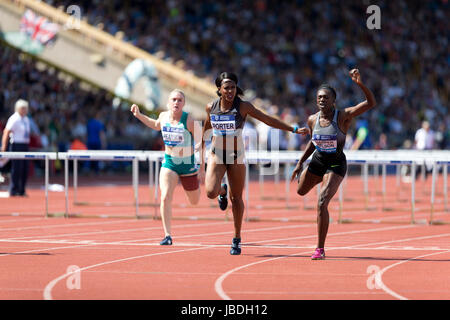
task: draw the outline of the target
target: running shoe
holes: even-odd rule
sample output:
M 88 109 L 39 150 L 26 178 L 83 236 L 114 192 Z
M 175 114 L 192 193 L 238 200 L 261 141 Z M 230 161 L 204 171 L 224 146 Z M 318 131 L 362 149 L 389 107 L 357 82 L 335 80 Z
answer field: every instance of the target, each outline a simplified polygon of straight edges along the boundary
M 241 253 L 241 238 L 234 238 L 233 237 L 232 244 L 230 252 L 231 255 L 240 255 Z
M 225 190 L 225 195 L 220 195 L 218 196 L 218 200 L 219 206 L 222 211 L 225 211 L 227 207 L 228 203 L 227 194 L 227 184 L 222 184 L 222 186 Z
M 172 245 L 172 239 L 170 235 L 168 236 L 166 236 L 160 243 L 160 245 Z
M 325 253 L 324 248 L 316 248 L 315 252 L 314 253 L 311 257 L 312 260 L 321 260 L 325 259 Z

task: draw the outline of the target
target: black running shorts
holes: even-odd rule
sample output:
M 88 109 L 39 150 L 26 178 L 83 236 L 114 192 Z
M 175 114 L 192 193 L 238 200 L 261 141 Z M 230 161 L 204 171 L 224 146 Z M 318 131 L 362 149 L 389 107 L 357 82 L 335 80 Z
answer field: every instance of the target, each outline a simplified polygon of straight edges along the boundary
M 343 177 L 344 177 L 347 171 L 347 163 L 345 154 L 343 152 L 330 154 L 321 152 L 315 151 L 310 162 L 308 167 L 308 171 L 318 176 L 322 176 L 329 172 L 333 172 Z

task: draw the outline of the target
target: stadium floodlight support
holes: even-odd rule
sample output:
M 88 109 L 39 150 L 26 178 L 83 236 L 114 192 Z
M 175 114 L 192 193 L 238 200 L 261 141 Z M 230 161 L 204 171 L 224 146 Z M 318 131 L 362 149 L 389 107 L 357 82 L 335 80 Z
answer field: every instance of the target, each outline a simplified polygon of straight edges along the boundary
M 129 60 L 144 59 L 154 64 L 158 71 L 158 74 L 169 81 L 181 85 L 186 92 L 202 97 L 202 100 L 208 100 L 215 97 L 215 91 L 217 90 L 214 85 L 207 80 L 196 76 L 191 72 L 179 67 L 129 43 L 105 31 L 91 25 L 86 21 L 81 19 L 77 21 L 77 27 L 70 29 L 70 33 L 80 35 L 86 42 L 97 44 L 99 48 L 103 48 L 107 52 L 113 52 L 124 58 Z M 45 17 L 53 22 L 63 26 L 71 25 L 73 21 L 74 17 L 66 12 L 58 9 L 51 5 L 42 1 L 30 0 L 0 0 L 0 1 L 9 3 L 21 9 L 28 8 L 32 10 L 37 14 Z

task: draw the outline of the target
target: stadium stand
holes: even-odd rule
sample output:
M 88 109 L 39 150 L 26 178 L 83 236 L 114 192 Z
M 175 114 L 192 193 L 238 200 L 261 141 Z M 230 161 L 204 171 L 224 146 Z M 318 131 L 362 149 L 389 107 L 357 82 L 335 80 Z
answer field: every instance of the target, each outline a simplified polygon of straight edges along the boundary
M 151 53 L 164 53 L 164 59 L 171 61 L 183 61 L 182 66 L 199 76 L 212 79 L 222 70 L 233 70 L 240 75 L 242 87 L 253 91 L 256 96 L 269 101 L 281 110 L 289 108 L 301 119 L 316 110 L 314 99 L 315 90 L 320 83 L 328 82 L 337 88 L 339 107 L 351 105 L 361 98 L 346 76 L 348 70 L 356 66 L 361 69 L 367 82 L 377 96 L 378 108 L 370 113 L 369 125 L 373 148 L 401 148 L 407 140 L 412 140 L 423 119 L 432 120 L 434 131 L 444 130 L 438 148 L 450 148 L 449 88 L 448 17 L 449 2 L 443 0 L 421 1 L 380 1 L 382 24 L 380 30 L 368 30 L 366 26 L 366 9 L 369 4 L 364 1 L 286 1 L 266 0 L 233 2 L 217 0 L 195 1 L 86 1 L 77 1 L 90 24 L 97 26 L 112 34 L 123 33 L 123 39 Z M 72 2 L 67 0 L 47 0 L 51 5 L 68 7 Z M 379 142 L 382 132 L 388 137 L 386 146 Z
M 441 0 L 422 2 L 398 1 L 381 3 L 382 22 L 381 30 L 368 30 L 366 26 L 366 3 L 359 1 L 276 1 L 268 0 L 227 2 L 222 0 L 194 2 L 185 0 L 175 1 L 79 1 L 75 4 L 80 6 L 84 21 L 119 38 L 211 82 L 218 72 L 230 69 L 239 74 L 248 99 L 261 98 L 265 109 L 302 125 L 308 114 L 316 112 L 314 98 L 315 90 L 320 83 L 327 82 L 334 86 L 338 93 L 338 107 L 346 107 L 361 99 L 361 94 L 352 84 L 346 73 L 352 67 L 359 67 L 367 84 L 375 93 L 378 103 L 367 119 L 373 149 L 391 149 L 411 147 L 415 133 L 425 119 L 430 121 L 433 130 L 437 132 L 437 149 L 450 149 L 449 77 L 448 30 L 448 2 Z M 13 49 L 1 46 L 2 74 L 0 84 L 5 89 L 0 99 L 1 123 L 5 122 L 6 110 L 18 96 L 30 99 L 32 115 L 51 149 L 62 150 L 69 144 L 75 133 L 83 133 L 83 123 L 87 122 L 88 110 L 94 106 L 103 110 L 109 141 L 116 146 L 124 142 L 119 140 L 136 141 L 131 147 L 139 149 L 156 149 L 160 146 L 155 142 L 150 145 L 129 115 L 123 115 L 120 110 L 110 112 L 112 97 L 102 89 L 83 89 L 77 81 L 68 82 L 60 79 L 58 71 L 51 68 L 41 71 L 35 62 Z M 67 0 L 48 0 L 44 3 L 62 9 L 74 4 Z M 299 140 L 280 149 L 299 149 L 303 142 Z M 400 10 L 404 13 L 399 17 L 395 16 Z M 71 128 L 70 132 L 61 128 Z

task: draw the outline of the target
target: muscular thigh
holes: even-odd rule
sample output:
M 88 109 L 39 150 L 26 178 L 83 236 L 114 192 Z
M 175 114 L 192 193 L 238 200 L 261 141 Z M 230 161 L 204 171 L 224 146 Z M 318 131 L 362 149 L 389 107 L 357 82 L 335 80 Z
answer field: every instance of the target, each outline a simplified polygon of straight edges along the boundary
M 306 167 L 301 174 L 299 180 L 298 187 L 297 185 L 297 190 L 298 194 L 303 195 L 307 194 L 311 189 L 319 183 L 322 182 L 322 176 L 319 176 L 309 171 Z
M 231 165 L 228 165 L 227 171 L 228 183 L 229 183 L 231 196 L 234 198 L 237 198 L 242 197 L 242 193 L 245 185 L 246 169 L 245 165 L 243 164 L 235 164 Z
M 344 177 L 340 175 L 333 172 L 328 172 L 330 173 L 325 174 L 323 178 L 323 186 L 321 190 L 321 197 L 322 197 L 329 201 L 336 193 Z
M 218 193 L 219 191 L 222 179 L 226 171 L 226 165 L 224 164 L 220 164 L 216 162 L 216 157 L 212 156 L 211 154 L 208 158 L 206 173 L 205 178 L 205 188 L 207 192 L 211 192 L 214 191 Z
M 167 168 L 163 167 L 162 166 L 160 173 L 160 178 L 159 176 L 161 195 L 162 197 L 171 196 L 178 182 L 178 174 L 175 172 Z

